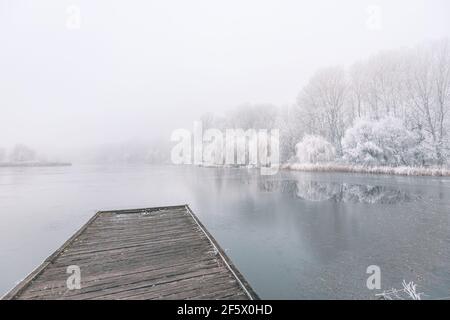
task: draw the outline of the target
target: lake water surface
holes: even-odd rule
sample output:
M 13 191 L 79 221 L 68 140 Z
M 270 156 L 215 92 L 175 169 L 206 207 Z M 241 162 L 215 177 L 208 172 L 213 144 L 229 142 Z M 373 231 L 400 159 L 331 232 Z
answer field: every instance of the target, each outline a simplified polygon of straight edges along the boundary
M 439 177 L 409 177 L 332 173 L 280 172 L 273 176 L 261 176 L 259 170 L 201 168 L 178 166 L 75 166 L 70 167 L 50 168 L 0 168 L 0 296 L 28 274 L 68 238 L 98 210 L 148 207 L 165 205 L 188 204 L 224 249 L 261 298 L 287 299 L 345 299 L 373 298 L 378 291 L 369 290 L 366 285 L 368 265 L 380 266 L 382 289 L 401 288 L 402 280 L 415 282 L 428 299 L 450 297 L 450 179 Z

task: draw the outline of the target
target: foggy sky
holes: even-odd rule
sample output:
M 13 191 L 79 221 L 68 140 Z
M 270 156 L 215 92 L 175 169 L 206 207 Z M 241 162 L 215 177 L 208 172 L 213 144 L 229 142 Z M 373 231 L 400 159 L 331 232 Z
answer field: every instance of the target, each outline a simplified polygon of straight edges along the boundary
M 231 0 L 223 1 L 206 0 L 122 1 L 0 0 L 0 147 L 9 147 L 18 142 L 49 150 L 57 150 L 137 139 L 169 138 L 172 130 L 181 127 L 191 128 L 193 120 L 208 111 L 220 112 L 247 102 L 282 105 L 293 103 L 301 87 L 317 68 L 339 64 L 348 65 L 384 49 L 395 49 L 450 35 L 450 2 L 445 0 L 373 1 L 298 1 Z M 79 29 L 71 29 L 66 26 L 69 15 L 66 8 L 75 4 L 80 10 L 81 23 Z M 368 8 L 374 4 L 381 9 L 381 30 L 368 26 Z

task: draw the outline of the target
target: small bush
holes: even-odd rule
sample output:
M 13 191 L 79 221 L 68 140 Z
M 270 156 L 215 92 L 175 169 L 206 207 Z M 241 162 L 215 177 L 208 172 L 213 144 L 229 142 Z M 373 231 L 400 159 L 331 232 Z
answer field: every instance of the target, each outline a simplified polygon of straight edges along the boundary
M 300 163 L 319 163 L 328 162 L 334 160 L 336 155 L 335 149 L 332 144 L 320 136 L 310 135 L 305 135 L 301 142 L 297 143 L 296 147 L 296 154 L 297 158 Z

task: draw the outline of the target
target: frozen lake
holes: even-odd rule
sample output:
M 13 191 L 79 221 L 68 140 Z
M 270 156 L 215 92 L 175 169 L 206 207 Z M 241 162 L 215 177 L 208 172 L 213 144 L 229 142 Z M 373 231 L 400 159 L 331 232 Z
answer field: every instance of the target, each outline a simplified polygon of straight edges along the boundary
M 425 298 L 450 297 L 450 179 L 438 177 L 401 177 L 357 174 L 281 172 L 274 176 L 261 176 L 258 170 L 155 166 L 76 166 L 71 167 L 49 168 L 0 168 L 0 295 L 29 273 L 68 238 L 98 210 L 189 204 L 200 219 L 221 245 L 261 298 L 280 298 L 295 299 L 374 298 L 375 292 L 366 288 L 366 269 L 370 264 L 381 267 L 381 289 L 400 288 L 402 280 L 417 282 L 419 291 L 426 294 Z

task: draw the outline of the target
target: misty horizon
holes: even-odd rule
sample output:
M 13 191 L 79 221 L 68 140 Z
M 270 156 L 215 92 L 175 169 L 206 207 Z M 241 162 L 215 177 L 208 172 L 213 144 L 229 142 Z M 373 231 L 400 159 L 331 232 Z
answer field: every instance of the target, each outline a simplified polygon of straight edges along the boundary
M 444 1 L 410 1 L 405 4 L 386 2 L 350 1 L 345 6 L 323 1 L 305 4 L 289 1 L 278 3 L 271 2 L 212 4 L 202 1 L 186 4 L 175 1 L 165 4 L 152 3 L 125 7 L 113 1 L 108 3 L 62 2 L 50 6 L 50 2 L 41 2 L 39 6 L 30 1 L 2 1 L 0 34 L 4 42 L 0 53 L 2 94 L 0 100 L 3 112 L 0 121 L 2 136 L 0 148 L 11 149 L 16 143 L 25 144 L 51 157 L 66 159 L 92 149 L 129 143 L 146 144 L 163 141 L 170 143 L 170 133 L 177 128 L 191 128 L 193 122 L 206 113 L 226 113 L 245 104 L 271 104 L 277 107 L 289 106 L 296 103 L 297 95 L 316 71 L 325 67 L 340 65 L 346 68 L 379 52 L 412 47 L 449 36 L 450 24 L 445 13 L 449 5 Z M 70 28 L 72 4 L 79 12 L 79 28 Z M 374 17 L 381 19 L 372 26 Z
M 177 316 L 244 315 L 264 306 L 264 316 L 283 309 L 292 313 L 301 310 L 294 303 L 279 309 L 278 299 L 435 300 L 449 299 L 450 277 L 449 230 L 450 184 L 450 1 L 446 0 L 327 0 L 169 1 L 69 0 L 0 0 L 0 214 L 0 293 L 0 300 L 110 300 L 201 300 L 218 299 L 275 301 L 221 303 L 220 310 L 207 303 L 193 308 L 187 303 L 178 306 Z M 176 314 L 166 306 L 166 314 Z

